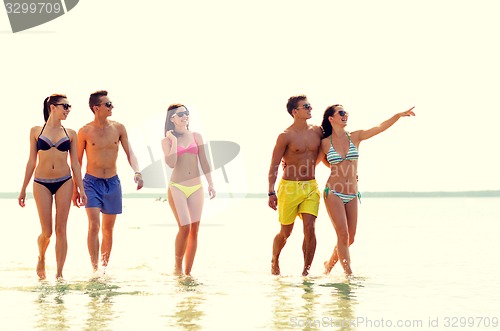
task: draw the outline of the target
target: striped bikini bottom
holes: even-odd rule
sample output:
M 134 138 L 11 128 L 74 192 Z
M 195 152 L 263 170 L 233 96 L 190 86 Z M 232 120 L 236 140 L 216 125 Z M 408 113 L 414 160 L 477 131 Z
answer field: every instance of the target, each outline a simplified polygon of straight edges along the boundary
M 344 204 L 346 204 L 353 200 L 353 199 L 357 197 L 360 202 L 361 195 L 359 191 L 358 192 L 357 194 L 345 194 L 332 190 L 328 187 L 325 187 L 324 191 L 325 193 L 325 197 L 328 197 L 328 194 L 331 193 L 335 194 L 337 196 L 342 200 Z

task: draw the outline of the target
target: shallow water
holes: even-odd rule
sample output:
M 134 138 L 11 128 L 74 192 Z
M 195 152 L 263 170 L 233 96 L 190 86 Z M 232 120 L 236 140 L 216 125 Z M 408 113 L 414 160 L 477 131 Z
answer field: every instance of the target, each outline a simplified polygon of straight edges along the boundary
M 500 316 L 497 306 L 500 295 L 500 267 L 497 255 L 500 250 L 498 214 L 499 198 L 364 198 L 361 203 L 357 237 L 351 251 L 354 276 L 347 278 L 337 265 L 330 275 L 322 275 L 322 264 L 329 256 L 336 240 L 333 228 L 322 205 L 316 227 L 318 244 L 310 276 L 302 277 L 302 224 L 299 218 L 281 257 L 282 277 L 270 276 L 271 241 L 279 228 L 275 212 L 268 208 L 266 199 L 217 199 L 206 202 L 200 232 L 198 251 L 192 277 L 173 276 L 173 243 L 177 229 L 167 203 L 148 199 L 125 199 L 123 215 L 118 216 L 110 264 L 104 274 L 92 275 L 86 245 L 86 218 L 84 210 L 72 209 L 68 226 L 69 249 L 62 282 L 55 282 L 54 237 L 47 252 L 47 280 L 38 282 L 35 271 L 39 226 L 34 200 L 29 200 L 26 209 L 18 208 L 16 200 L 0 199 L 7 235 L 0 243 L 2 253 L 0 261 L 0 330 L 169 330 L 288 330 L 293 329 L 362 330 L 385 329 L 422 330 L 437 329 L 491 330 Z

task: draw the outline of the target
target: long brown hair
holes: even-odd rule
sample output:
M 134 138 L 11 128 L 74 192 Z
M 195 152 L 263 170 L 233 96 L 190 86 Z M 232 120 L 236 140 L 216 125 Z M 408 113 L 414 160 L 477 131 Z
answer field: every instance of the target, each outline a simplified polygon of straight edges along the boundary
M 171 120 L 172 116 L 176 113 L 176 109 L 183 107 L 187 110 L 188 110 L 186 106 L 182 104 L 178 103 L 174 103 L 176 104 L 171 104 L 168 108 L 165 124 L 164 135 L 165 136 L 168 131 L 173 130 L 173 134 L 177 137 L 177 133 L 175 131 L 175 126 L 173 122 Z M 189 125 L 188 123 L 187 128 L 189 131 Z
M 45 98 L 43 106 L 43 112 L 45 121 L 46 123 L 48 119 L 50 114 L 50 105 L 53 105 L 58 104 L 61 99 L 63 99 L 67 98 L 66 95 L 62 94 L 52 94 L 52 95 L 46 98 Z
M 327 107 L 325 111 L 323 116 L 323 120 L 321 125 L 323 132 L 323 138 L 330 136 L 332 133 L 333 128 L 328 118 L 336 113 L 335 112 L 335 108 L 342 105 L 338 104 L 334 104 L 334 105 Z

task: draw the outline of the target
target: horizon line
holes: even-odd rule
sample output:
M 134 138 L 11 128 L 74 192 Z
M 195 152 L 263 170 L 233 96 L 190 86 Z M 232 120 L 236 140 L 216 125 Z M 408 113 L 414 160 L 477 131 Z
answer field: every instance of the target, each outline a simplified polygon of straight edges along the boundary
M 500 197 L 500 190 L 470 190 L 468 191 L 370 191 L 360 192 L 362 197 L 371 197 L 375 198 L 380 197 Z M 123 198 L 167 198 L 167 191 L 163 192 L 123 192 Z M 220 197 L 251 198 L 267 198 L 267 193 L 258 193 L 250 192 L 246 193 L 240 192 L 219 192 L 216 194 Z M 0 198 L 7 199 L 14 199 L 18 197 L 19 192 L 0 192 Z M 27 198 L 33 198 L 32 192 L 27 192 Z

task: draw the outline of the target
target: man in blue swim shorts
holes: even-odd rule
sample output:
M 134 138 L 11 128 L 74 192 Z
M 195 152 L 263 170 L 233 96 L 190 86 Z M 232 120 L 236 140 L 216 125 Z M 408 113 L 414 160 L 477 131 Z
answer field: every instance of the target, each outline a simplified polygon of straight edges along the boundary
M 269 175 L 268 206 L 277 211 L 281 227 L 280 232 L 274 237 L 273 246 L 271 273 L 275 275 L 280 275 L 279 255 L 292 231 L 296 217 L 298 216 L 303 220 L 304 237 L 303 246 L 304 266 L 302 275 L 308 275 L 313 259 L 316 247 L 315 221 L 318 214 L 320 195 L 315 178 L 315 168 L 317 161 L 322 134 L 321 127 L 307 124 L 307 120 L 311 118 L 311 112 L 312 108 L 305 95 L 291 96 L 287 104 L 287 109 L 294 121 L 292 125 L 279 135 L 273 151 Z M 283 175 L 276 192 L 274 188 L 280 163 L 283 163 Z
M 120 143 L 126 155 L 130 165 L 135 172 L 134 180 L 137 184 L 137 189 L 142 188 L 143 182 L 137 159 L 129 143 L 127 132 L 124 125 L 108 119 L 112 114 L 114 107 L 108 96 L 107 92 L 102 90 L 91 94 L 89 100 L 89 106 L 94 115 L 94 120 L 81 128 L 78 133 L 78 158 L 81 165 L 85 151 L 87 160 L 86 173 L 83 180 L 85 192 L 88 198 L 86 208 L 89 224 L 87 242 L 93 270 L 97 272 L 99 261 L 99 250 L 101 254 L 101 260 L 103 268 L 108 265 L 113 239 L 113 230 L 117 214 L 122 214 L 122 193 L 120 181 L 118 177 L 116 163 Z M 99 242 L 99 233 L 101 226 L 101 213 L 102 215 L 102 246 Z M 73 202 L 78 201 L 78 190 L 73 192 Z

